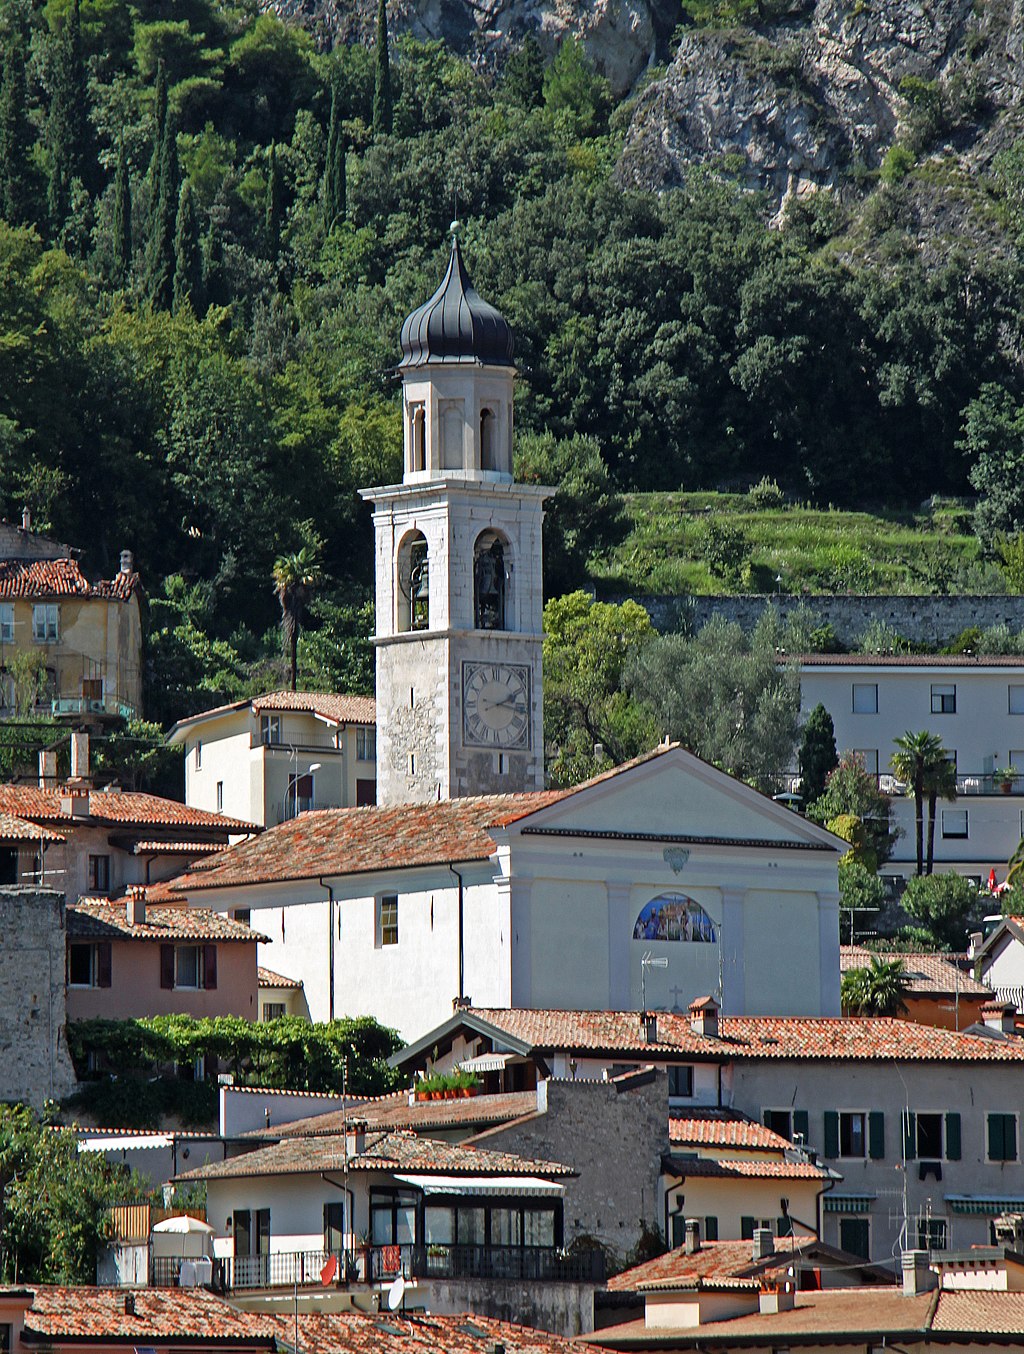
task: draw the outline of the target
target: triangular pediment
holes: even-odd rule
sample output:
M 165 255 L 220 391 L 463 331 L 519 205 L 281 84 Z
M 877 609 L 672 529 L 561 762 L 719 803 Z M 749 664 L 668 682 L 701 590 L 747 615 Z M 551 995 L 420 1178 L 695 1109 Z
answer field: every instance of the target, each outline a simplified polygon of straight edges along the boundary
M 558 802 L 517 821 L 513 830 L 525 832 L 587 833 L 718 841 L 783 844 L 845 853 L 848 844 L 771 799 L 679 747 L 669 747 L 655 755 L 588 784 Z

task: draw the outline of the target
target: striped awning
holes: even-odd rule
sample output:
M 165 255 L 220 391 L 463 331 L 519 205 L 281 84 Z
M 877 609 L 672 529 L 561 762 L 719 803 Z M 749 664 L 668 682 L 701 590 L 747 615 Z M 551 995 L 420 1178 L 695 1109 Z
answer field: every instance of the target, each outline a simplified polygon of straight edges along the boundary
M 498 1176 L 484 1177 L 462 1176 L 437 1176 L 422 1174 L 394 1174 L 394 1180 L 422 1190 L 425 1195 L 464 1195 L 509 1196 L 524 1195 L 562 1197 L 565 1189 L 564 1185 L 554 1181 L 528 1176 Z
M 830 1192 L 823 1196 L 824 1211 L 829 1213 L 860 1214 L 869 1212 L 872 1203 L 876 1196 L 868 1193 L 854 1193 L 838 1194 Z
M 474 1056 L 463 1060 L 457 1063 L 458 1070 L 477 1073 L 501 1072 L 513 1061 L 525 1061 L 519 1056 L 506 1052 L 494 1052 Z
M 981 1196 L 947 1195 L 946 1200 L 953 1214 L 962 1215 L 995 1217 L 1003 1213 L 1014 1212 L 1024 1212 L 1024 1196 Z

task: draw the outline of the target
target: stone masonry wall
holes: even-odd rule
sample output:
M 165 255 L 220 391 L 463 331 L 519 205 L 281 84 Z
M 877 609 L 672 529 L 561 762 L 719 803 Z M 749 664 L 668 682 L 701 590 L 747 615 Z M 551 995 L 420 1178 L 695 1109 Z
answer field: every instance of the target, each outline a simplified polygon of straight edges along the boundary
M 24 1101 L 40 1109 L 46 1099 L 61 1099 L 75 1088 L 75 1078 L 65 1039 L 65 917 L 63 896 L 55 891 L 20 888 L 0 888 L 0 1008 L 0 1101 Z
M 746 631 L 752 630 L 768 605 L 777 607 L 783 619 L 799 607 L 808 610 L 818 626 L 831 623 L 841 643 L 854 647 L 872 622 L 883 622 L 912 643 L 941 648 L 968 627 L 986 628 L 1005 623 L 1014 633 L 1024 630 L 1024 596 L 886 596 L 766 595 L 754 594 L 741 596 L 635 596 L 631 598 L 646 608 L 659 632 L 671 632 L 682 627 L 698 629 L 715 615 L 737 622 Z M 627 599 L 626 593 L 604 599 L 618 604 Z
M 617 1082 L 549 1080 L 541 1086 L 547 1096 L 547 1113 L 480 1135 L 480 1146 L 571 1165 L 580 1175 L 566 1182 L 564 1201 L 565 1245 L 579 1236 L 594 1236 L 621 1260 L 635 1246 L 641 1235 L 641 1221 L 649 1227 L 664 1227 L 659 1218 L 659 1181 L 662 1155 L 668 1150 L 668 1098 L 666 1073 L 653 1071 L 634 1075 Z

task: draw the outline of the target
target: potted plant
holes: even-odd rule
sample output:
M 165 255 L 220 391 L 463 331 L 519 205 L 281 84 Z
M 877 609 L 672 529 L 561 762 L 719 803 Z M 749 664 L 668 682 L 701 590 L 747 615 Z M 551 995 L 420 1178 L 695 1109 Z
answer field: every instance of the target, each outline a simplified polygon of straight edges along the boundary
M 1013 789 L 1015 780 L 1021 774 L 1015 766 L 1008 766 L 1008 767 L 996 769 L 993 773 L 993 778 L 995 782 L 999 784 L 1000 789 L 1003 794 L 1010 794 Z

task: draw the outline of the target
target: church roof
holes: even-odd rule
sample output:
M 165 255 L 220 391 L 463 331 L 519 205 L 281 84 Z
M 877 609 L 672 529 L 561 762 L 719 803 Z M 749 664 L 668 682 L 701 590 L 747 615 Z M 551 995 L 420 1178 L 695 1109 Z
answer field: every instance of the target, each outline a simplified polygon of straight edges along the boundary
M 453 233 L 452 250 L 448 268 L 440 285 L 431 297 L 406 318 L 401 329 L 402 366 L 407 367 L 433 363 L 511 366 L 513 362 L 513 342 L 511 328 L 498 310 L 480 297 L 469 278 L 462 256 L 457 234 Z

